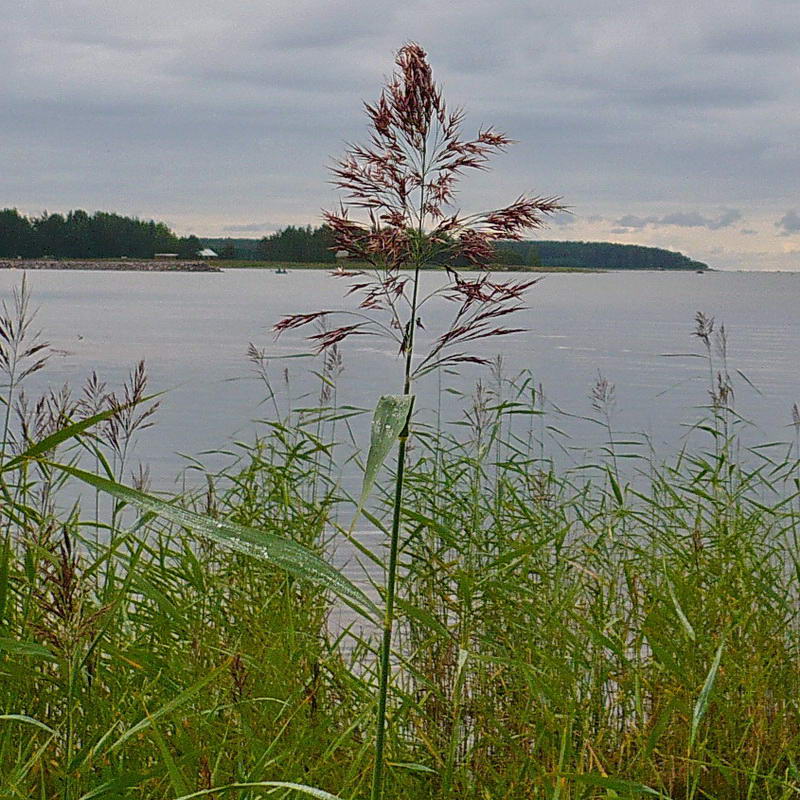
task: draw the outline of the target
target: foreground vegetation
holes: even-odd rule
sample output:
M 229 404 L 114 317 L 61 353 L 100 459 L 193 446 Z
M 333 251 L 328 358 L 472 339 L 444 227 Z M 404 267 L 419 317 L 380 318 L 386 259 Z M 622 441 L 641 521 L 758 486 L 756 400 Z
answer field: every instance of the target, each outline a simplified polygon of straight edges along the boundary
M 797 796 L 800 677 L 798 594 L 798 413 L 790 445 L 740 449 L 728 374 L 707 318 L 697 328 L 709 366 L 711 403 L 694 444 L 666 466 L 640 456 L 627 467 L 608 412 L 612 389 L 600 380 L 594 391 L 596 420 L 608 429 L 608 442 L 594 461 L 566 471 L 553 466 L 550 419 L 531 380 L 496 369 L 470 400 L 464 425 L 419 421 L 409 447 L 387 746 L 387 796 L 426 800 L 449 798 L 788 798 Z M 0 453 L 2 549 L 0 555 L 0 796 L 4 798 L 150 798 L 295 796 L 288 783 L 316 786 L 343 798 L 364 798 L 370 789 L 378 635 L 331 594 L 250 557 L 229 552 L 194 530 L 85 492 L 59 465 L 77 465 L 129 482 L 137 432 L 158 418 L 142 367 L 116 393 L 92 375 L 80 392 L 50 391 L 38 402 L 23 395 L 31 374 L 46 367 L 47 348 L 36 335 L 25 299 L 17 294 L 16 314 L 3 317 L 4 431 Z M 236 522 L 291 539 L 327 557 L 336 544 L 342 556 L 354 503 L 340 485 L 339 468 L 350 409 L 336 407 L 337 360 L 329 354 L 321 368 L 319 397 L 275 414 L 256 441 L 238 445 L 225 468 L 212 473 L 195 464 L 196 486 L 175 501 L 220 522 Z M 365 514 L 368 526 L 384 531 L 392 500 L 387 490 Z M 361 541 L 359 557 L 378 585 L 386 555 Z M 58 444 L 58 429 L 99 413 L 109 416 Z

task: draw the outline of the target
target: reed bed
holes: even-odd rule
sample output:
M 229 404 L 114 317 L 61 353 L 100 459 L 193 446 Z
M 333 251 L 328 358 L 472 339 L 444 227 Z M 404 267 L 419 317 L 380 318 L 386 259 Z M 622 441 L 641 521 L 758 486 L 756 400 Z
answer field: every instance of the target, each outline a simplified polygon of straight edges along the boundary
M 707 317 L 698 318 L 694 334 L 709 365 L 709 402 L 688 445 L 667 462 L 619 445 L 608 408 L 614 388 L 600 378 L 591 396 L 607 441 L 590 463 L 561 468 L 547 431 L 555 423 L 531 377 L 494 371 L 465 403 L 465 415 L 456 426 L 418 409 L 407 454 L 386 740 L 385 795 L 400 798 L 673 798 L 788 798 L 797 796 L 800 677 L 798 571 L 800 414 L 793 417 L 793 442 L 742 447 L 722 337 Z M 134 461 L 137 432 L 158 419 L 143 365 L 116 391 L 90 375 L 84 387 L 25 398 L 29 377 L 48 365 L 24 285 L 2 314 L 4 439 L 0 464 L 0 797 L 81 800 L 93 798 L 294 797 L 300 784 L 352 800 L 370 795 L 381 634 L 375 625 L 331 623 L 346 616 L 339 598 L 262 561 L 226 550 L 193 530 L 84 490 L 57 463 L 89 468 L 118 481 L 148 483 Z M 343 490 L 340 477 L 352 409 L 337 407 L 335 386 L 342 361 L 329 351 L 320 367 L 320 395 L 275 408 L 258 439 L 229 447 L 222 470 L 192 463 L 190 489 L 171 500 L 210 519 L 247 525 L 296 542 L 327 559 L 344 551 L 356 500 Z M 393 470 L 386 468 L 361 523 L 388 534 L 393 508 Z M 34 458 L 14 460 L 56 432 L 106 410 L 110 416 Z M 379 596 L 386 552 L 361 544 L 356 552 Z M 271 402 L 270 364 L 250 350 Z

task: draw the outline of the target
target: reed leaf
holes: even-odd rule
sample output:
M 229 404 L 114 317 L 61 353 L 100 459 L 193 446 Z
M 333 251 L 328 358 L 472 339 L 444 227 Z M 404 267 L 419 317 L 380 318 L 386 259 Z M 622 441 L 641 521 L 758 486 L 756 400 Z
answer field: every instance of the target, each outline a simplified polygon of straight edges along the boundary
M 719 669 L 724 647 L 724 642 L 719 645 L 711 666 L 708 672 L 703 686 L 693 709 L 691 729 L 689 745 L 690 752 L 695 744 L 700 724 L 707 710 L 711 693 L 713 689 Z
M 568 776 L 577 782 L 609 790 L 616 793 L 624 793 L 623 796 L 632 797 L 637 797 L 642 795 L 670 800 L 668 796 L 646 785 L 637 782 L 590 773 Z
M 414 395 L 384 395 L 379 399 L 373 415 L 370 444 L 356 517 L 360 514 L 376 481 L 380 469 L 407 423 L 414 403 Z
M 187 510 L 116 482 L 68 465 L 48 462 L 50 466 L 57 468 L 97 489 L 147 512 L 152 512 L 194 533 L 209 539 L 223 547 L 273 564 L 302 581 L 330 590 L 351 608 L 370 620 L 378 619 L 379 611 L 366 594 L 341 573 L 307 548 L 290 539 L 247 527 L 230 521 L 216 520 L 208 516 Z
M 322 800 L 342 800 L 339 797 L 323 790 L 297 783 L 277 781 L 261 781 L 259 782 L 249 782 L 235 783 L 203 790 L 176 798 L 176 800 L 192 800 L 234 790 L 257 788 L 284 789 L 290 790 Z
M 20 714 L 4 714 L 0 716 L 0 721 L 7 721 L 16 722 L 33 726 L 41 729 L 53 735 L 56 735 L 56 731 L 40 721 L 29 716 Z

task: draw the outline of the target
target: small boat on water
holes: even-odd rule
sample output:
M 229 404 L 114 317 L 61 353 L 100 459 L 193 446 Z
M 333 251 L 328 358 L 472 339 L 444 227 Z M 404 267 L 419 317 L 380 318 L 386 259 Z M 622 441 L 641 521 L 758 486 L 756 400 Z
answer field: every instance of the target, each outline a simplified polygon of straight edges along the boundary
M 285 268 L 279 267 L 279 268 L 275 270 L 275 274 L 282 275 L 288 274 L 288 272 Z

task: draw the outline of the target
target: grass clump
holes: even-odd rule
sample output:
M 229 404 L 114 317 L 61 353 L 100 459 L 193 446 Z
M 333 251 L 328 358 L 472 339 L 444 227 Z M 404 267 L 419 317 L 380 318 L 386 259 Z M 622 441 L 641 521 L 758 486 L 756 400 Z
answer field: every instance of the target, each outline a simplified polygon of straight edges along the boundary
M 398 590 L 388 700 L 385 785 L 388 795 L 415 798 L 598 798 L 654 796 L 669 798 L 788 798 L 796 796 L 798 739 L 798 472 L 796 444 L 747 450 L 737 445 L 738 427 L 723 363 L 710 361 L 711 402 L 693 443 L 667 465 L 641 458 L 637 470 L 616 471 L 611 416 L 595 409 L 611 440 L 596 460 L 580 469 L 557 468 L 546 436 L 550 420 L 530 379 L 495 377 L 476 392 L 464 426 L 418 424 L 410 441 L 398 551 Z M 77 506 L 74 482 L 49 464 L 113 465 L 123 450 L 108 435 L 139 414 L 99 424 L 49 450 L 46 459 L 13 460 L 31 444 L 33 425 L 22 425 L 22 384 L 6 373 L 4 400 L 12 406 L 2 467 L 0 592 L 0 797 L 18 798 L 286 797 L 298 791 L 275 783 L 318 786 L 342 798 L 362 798 L 369 793 L 378 664 L 378 631 L 368 624 L 341 629 L 342 606 L 335 596 L 268 564 L 230 551 L 177 525 L 89 495 Z M 328 559 L 350 500 L 338 484 L 332 432 L 346 430 L 327 374 L 317 408 L 296 404 L 291 416 L 274 417 L 259 439 L 230 450 L 227 464 L 176 501 L 200 514 L 288 538 Z M 50 405 L 25 401 L 39 412 L 38 440 L 98 409 L 72 407 L 48 394 Z M 378 529 L 389 526 L 394 505 L 391 480 L 381 480 L 377 504 L 364 511 Z M 363 556 L 376 583 L 385 559 L 381 549 Z M 27 353 L 34 336 L 31 322 L 17 344 Z M 718 352 L 709 331 L 708 358 Z M 135 440 L 124 450 L 130 467 Z

